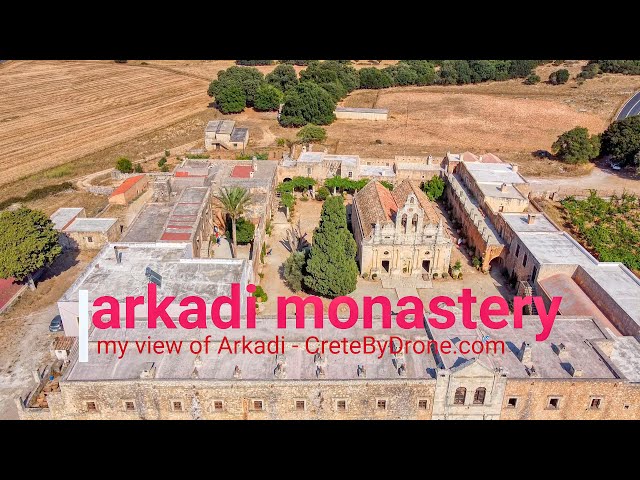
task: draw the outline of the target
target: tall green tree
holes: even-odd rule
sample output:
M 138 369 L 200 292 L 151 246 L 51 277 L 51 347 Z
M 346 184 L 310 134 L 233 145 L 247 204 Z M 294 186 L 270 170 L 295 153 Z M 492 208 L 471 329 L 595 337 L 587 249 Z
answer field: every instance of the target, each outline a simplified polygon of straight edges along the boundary
M 355 290 L 357 281 L 358 271 L 355 259 L 357 246 L 354 239 L 347 227 L 346 210 L 341 196 L 330 197 L 324 202 L 319 225 L 314 232 L 312 245 L 306 267 L 307 274 L 304 278 L 305 285 L 313 291 L 321 295 L 331 298 L 349 294 Z
M 27 277 L 32 285 L 31 275 L 38 270 L 51 264 L 62 251 L 59 241 L 59 234 L 53 227 L 53 223 L 43 212 L 29 209 L 24 207 L 14 211 L 7 211 L 0 214 L 0 278 L 14 278 L 21 281 Z
M 360 88 L 367 89 L 379 89 L 391 87 L 393 84 L 393 80 L 388 72 L 372 67 L 359 70 Z
M 259 86 L 255 95 L 254 108 L 259 111 L 274 111 L 278 109 L 283 100 L 283 94 L 279 89 L 272 85 L 266 83 Z
M 295 126 L 299 127 L 311 123 L 318 125 L 325 125 L 335 121 L 335 116 L 334 112 L 336 103 L 329 93 L 320 86 L 312 82 L 307 81 L 300 83 L 286 92 L 285 97 L 284 104 L 280 118 L 280 123 L 284 126 Z
M 639 165 L 635 155 L 640 151 L 640 116 L 631 116 L 611 123 L 602 135 L 602 153 L 606 155 L 610 155 L 616 160 Z
M 572 164 L 586 163 L 593 159 L 597 158 L 600 153 L 600 137 L 597 135 L 589 135 L 588 129 L 581 127 L 577 127 L 566 132 L 559 136 L 552 146 L 553 152 L 562 160 L 567 163 Z
M 283 92 L 285 92 L 290 88 L 298 84 L 298 79 L 297 74 L 292 65 L 280 64 L 270 73 L 266 75 L 265 80 L 269 83 Z
M 234 90 L 238 87 L 243 90 L 245 98 L 245 105 L 249 107 L 253 107 L 255 99 L 256 92 L 259 86 L 264 83 L 264 76 L 257 68 L 232 66 L 225 70 L 219 71 L 217 79 L 212 81 L 209 87 L 208 92 L 209 96 L 216 97 L 217 103 L 220 92 L 233 86 Z
M 243 214 L 245 208 L 251 199 L 249 192 L 245 189 L 240 187 L 224 188 L 215 197 L 219 202 L 223 210 L 230 219 L 231 221 L 233 250 L 232 254 L 235 259 L 237 247 L 237 239 L 236 224 L 238 220 Z
M 119 171 L 123 173 L 129 173 L 133 172 L 133 167 L 132 163 L 128 158 L 124 157 L 121 157 L 117 160 L 115 168 Z

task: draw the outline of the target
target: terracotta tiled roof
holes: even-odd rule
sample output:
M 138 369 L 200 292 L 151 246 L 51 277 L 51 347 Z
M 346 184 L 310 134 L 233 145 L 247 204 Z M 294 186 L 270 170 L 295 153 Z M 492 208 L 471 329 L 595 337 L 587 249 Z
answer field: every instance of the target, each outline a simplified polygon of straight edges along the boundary
M 478 162 L 479 160 L 477 156 L 472 153 L 467 151 L 460 154 L 460 160 L 462 160 L 468 162 Z
M 409 194 L 414 193 L 425 213 L 425 223 L 438 223 L 440 218 L 430 201 L 420 189 L 417 184 L 408 180 L 404 180 L 391 192 L 377 181 L 371 181 L 355 195 L 355 203 L 358 215 L 362 225 L 364 236 L 368 238 L 377 222 L 382 226 L 388 222 L 394 222 L 396 213 L 405 204 Z
M 487 153 L 487 154 L 482 155 L 482 163 L 503 163 L 503 162 L 500 158 L 495 155 L 491 153 Z
M 233 169 L 231 173 L 231 177 L 234 178 L 250 178 L 252 169 L 253 169 L 252 166 L 244 166 L 238 165 L 233 168 Z
M 395 187 L 392 193 L 397 205 L 400 207 L 405 204 L 410 193 L 413 193 L 417 198 L 420 205 L 425 212 L 424 224 L 430 223 L 437 224 L 441 218 L 440 217 L 434 208 L 432 203 L 423 191 L 419 188 L 418 184 L 407 179 L 406 179 Z
M 111 197 L 121 194 L 127 191 L 134 185 L 144 177 L 144 175 L 139 175 L 132 177 L 128 178 L 118 187 L 112 192 Z
M 164 232 L 160 239 L 161 240 L 167 240 L 171 241 L 182 240 L 189 240 L 191 235 L 190 233 L 182 233 L 168 232 Z

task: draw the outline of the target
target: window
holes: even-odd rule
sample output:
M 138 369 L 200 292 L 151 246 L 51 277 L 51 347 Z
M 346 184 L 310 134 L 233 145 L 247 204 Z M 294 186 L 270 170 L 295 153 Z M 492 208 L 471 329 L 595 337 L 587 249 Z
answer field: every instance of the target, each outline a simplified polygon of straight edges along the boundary
M 462 387 L 460 387 L 456 389 L 454 399 L 454 404 L 463 405 L 464 405 L 466 396 L 466 388 Z
M 517 257 L 519 256 L 520 246 L 518 243 L 516 247 L 515 256 Z
M 482 387 L 478 387 L 475 392 L 473 403 L 477 405 L 480 405 L 484 404 L 486 393 L 486 388 Z
M 213 411 L 223 411 L 224 407 L 223 401 L 221 400 L 214 400 L 212 406 L 213 404 Z
M 96 412 L 98 411 L 97 407 L 97 403 L 94 401 L 87 401 L 85 405 L 86 405 L 86 410 L 89 412 Z
M 389 251 L 384 251 L 383 254 L 385 255 L 389 255 Z
M 336 400 L 336 410 L 339 411 L 346 411 L 347 409 L 347 404 L 346 400 L 342 399 L 338 399 L 340 400 Z
M 527 259 L 528 257 L 526 253 L 523 258 L 523 267 L 526 267 L 527 261 Z
M 504 211 L 504 207 L 505 206 L 501 205 L 499 207 L 499 212 L 503 212 Z
M 295 400 L 295 410 L 298 411 L 302 411 L 306 410 L 306 401 L 304 400 Z
M 183 410 L 183 406 L 182 401 L 173 401 L 171 402 L 172 410 L 175 411 L 181 411 Z
M 251 402 L 252 410 L 258 411 L 260 411 L 264 410 L 264 404 L 262 400 L 254 400 Z
M 234 143 L 233 146 L 236 147 L 239 145 L 236 143 Z
M 547 409 L 550 409 L 555 410 L 559 409 L 559 404 L 560 398 L 556 397 L 550 397 L 548 400 L 548 404 Z
M 428 400 L 426 399 L 419 399 L 418 402 L 418 409 L 421 410 L 427 410 L 428 408 Z
M 385 399 L 377 399 L 376 404 L 376 406 L 377 410 L 387 410 L 387 400 Z
M 414 197 L 411 197 L 410 199 L 410 203 L 413 204 L 414 202 Z
M 532 282 L 534 282 L 536 278 L 537 272 L 537 268 L 535 265 L 532 270 L 531 279 Z
M 418 219 L 418 215 L 416 214 L 414 214 L 412 218 L 412 230 L 413 232 L 417 232 Z
M 515 397 L 510 397 L 509 399 L 508 397 L 507 408 L 516 408 L 518 401 L 519 400 Z
M 596 397 L 592 397 L 590 403 L 590 407 L 588 407 L 592 410 L 599 410 L 601 406 L 602 400 L 602 398 Z
M 407 223 L 407 216 L 408 215 L 404 214 L 401 219 L 401 225 L 404 231 L 404 233 L 406 233 Z
M 127 411 L 135 411 L 135 402 L 132 400 L 126 400 L 128 401 L 124 401 L 124 410 Z
M 87 238 L 87 242 L 89 243 L 93 243 L 93 238 L 91 236 L 87 236 L 89 237 L 85 237 Z
M 351 172 L 350 170 L 348 173 L 348 178 L 352 178 L 353 174 L 352 170 Z
M 627 410 L 630 408 L 630 405 L 628 404 L 624 404 L 623 407 L 626 411 Z
M 312 168 L 310 167 L 308 167 L 307 170 L 307 175 L 309 175 L 310 176 L 312 172 Z

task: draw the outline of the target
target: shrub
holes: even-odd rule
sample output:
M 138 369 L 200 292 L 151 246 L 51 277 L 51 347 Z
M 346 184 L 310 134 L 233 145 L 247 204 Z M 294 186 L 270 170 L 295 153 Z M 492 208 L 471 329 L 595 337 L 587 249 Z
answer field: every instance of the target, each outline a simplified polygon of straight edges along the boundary
M 565 69 L 561 69 L 551 73 L 549 77 L 549 82 L 554 85 L 565 84 L 569 80 L 570 76 L 569 71 Z
M 539 76 L 537 74 L 533 73 L 532 73 L 525 79 L 524 83 L 528 85 L 531 85 L 539 83 L 541 80 Z
M 393 190 L 394 186 L 393 184 L 387 181 L 383 180 L 381 180 L 380 183 L 386 188 L 391 191 Z
M 169 170 L 169 166 L 166 164 L 165 164 L 161 166 L 160 169 L 161 172 L 168 172 Z
M 67 176 L 73 174 L 73 170 L 71 166 L 63 165 L 62 166 L 56 167 L 44 172 L 44 178 L 59 178 Z
M 280 138 L 282 137 L 278 138 L 277 137 L 276 143 L 278 147 L 283 147 L 286 145 L 287 141 L 285 138 Z
M 158 167 L 161 167 L 167 163 L 167 159 L 166 157 L 162 157 L 158 162 Z
M 143 173 L 143 168 L 141 164 L 140 163 L 136 163 L 133 168 L 134 173 Z
M 131 161 L 125 157 L 121 157 L 117 160 L 115 168 L 121 172 L 122 173 L 129 173 L 133 172 L 133 166 Z
M 423 190 L 430 200 L 433 201 L 437 200 L 442 197 L 444 190 L 445 186 L 445 182 L 442 178 L 438 176 L 433 176 L 429 181 L 425 182 L 423 186 Z
M 432 276 L 434 278 L 438 278 L 439 274 L 436 272 L 434 272 Z
M 164 155 L 164 156 L 168 158 L 170 155 L 170 151 L 166 149 L 165 148 Z
M 447 272 L 444 272 L 441 274 L 441 278 L 445 279 L 449 277 L 449 276 Z
M 454 269 L 459 270 L 463 269 L 462 268 L 462 264 L 460 260 L 457 260 L 455 264 L 454 265 Z
M 268 297 L 262 286 L 258 285 L 252 295 L 252 296 L 256 298 L 258 302 L 266 302 L 268 299 Z
M 636 155 L 640 150 L 640 116 L 631 116 L 624 119 L 612 122 L 602 135 L 601 140 L 601 153 L 605 155 L 611 155 L 613 159 L 627 163 L 639 165 Z
M 301 143 L 306 144 L 317 142 L 322 142 L 326 140 L 327 136 L 326 130 L 322 127 L 311 124 L 307 124 L 298 131 L 296 135 L 298 139 L 299 137 Z
M 304 252 L 297 251 L 291 253 L 284 264 L 283 273 L 284 278 L 289 287 L 295 292 L 302 290 L 303 278 L 304 279 L 306 258 Z
M 253 241 L 254 237 L 255 229 L 255 225 L 251 222 L 240 216 L 236 222 L 236 240 L 238 244 L 247 244 Z M 232 236 L 232 227 L 230 219 L 227 223 L 226 234 L 228 239 L 231 240 Z
M 472 264 L 474 268 L 479 269 L 480 269 L 482 263 L 481 259 L 475 256 L 472 259 Z
M 324 201 L 325 200 L 330 196 L 330 192 L 325 186 L 319 188 L 315 194 L 315 198 L 320 201 Z
M 188 159 L 206 159 L 210 158 L 209 154 L 205 153 L 206 154 L 187 154 L 184 156 Z

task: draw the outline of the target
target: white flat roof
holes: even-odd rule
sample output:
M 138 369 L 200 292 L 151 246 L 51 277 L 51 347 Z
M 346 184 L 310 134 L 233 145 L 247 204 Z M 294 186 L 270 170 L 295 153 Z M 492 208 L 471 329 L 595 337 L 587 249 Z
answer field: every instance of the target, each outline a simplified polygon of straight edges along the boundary
M 54 229 L 61 230 L 77 217 L 85 208 L 73 207 L 71 208 L 60 208 L 53 213 L 50 218 L 54 225 Z
M 68 227 L 64 229 L 64 232 L 106 232 L 117 222 L 117 218 L 76 218 Z
M 518 173 L 513 171 L 513 167 L 509 164 L 505 163 L 492 163 L 466 162 L 464 164 L 466 168 L 477 183 L 487 182 L 492 183 L 523 184 L 528 182 Z

